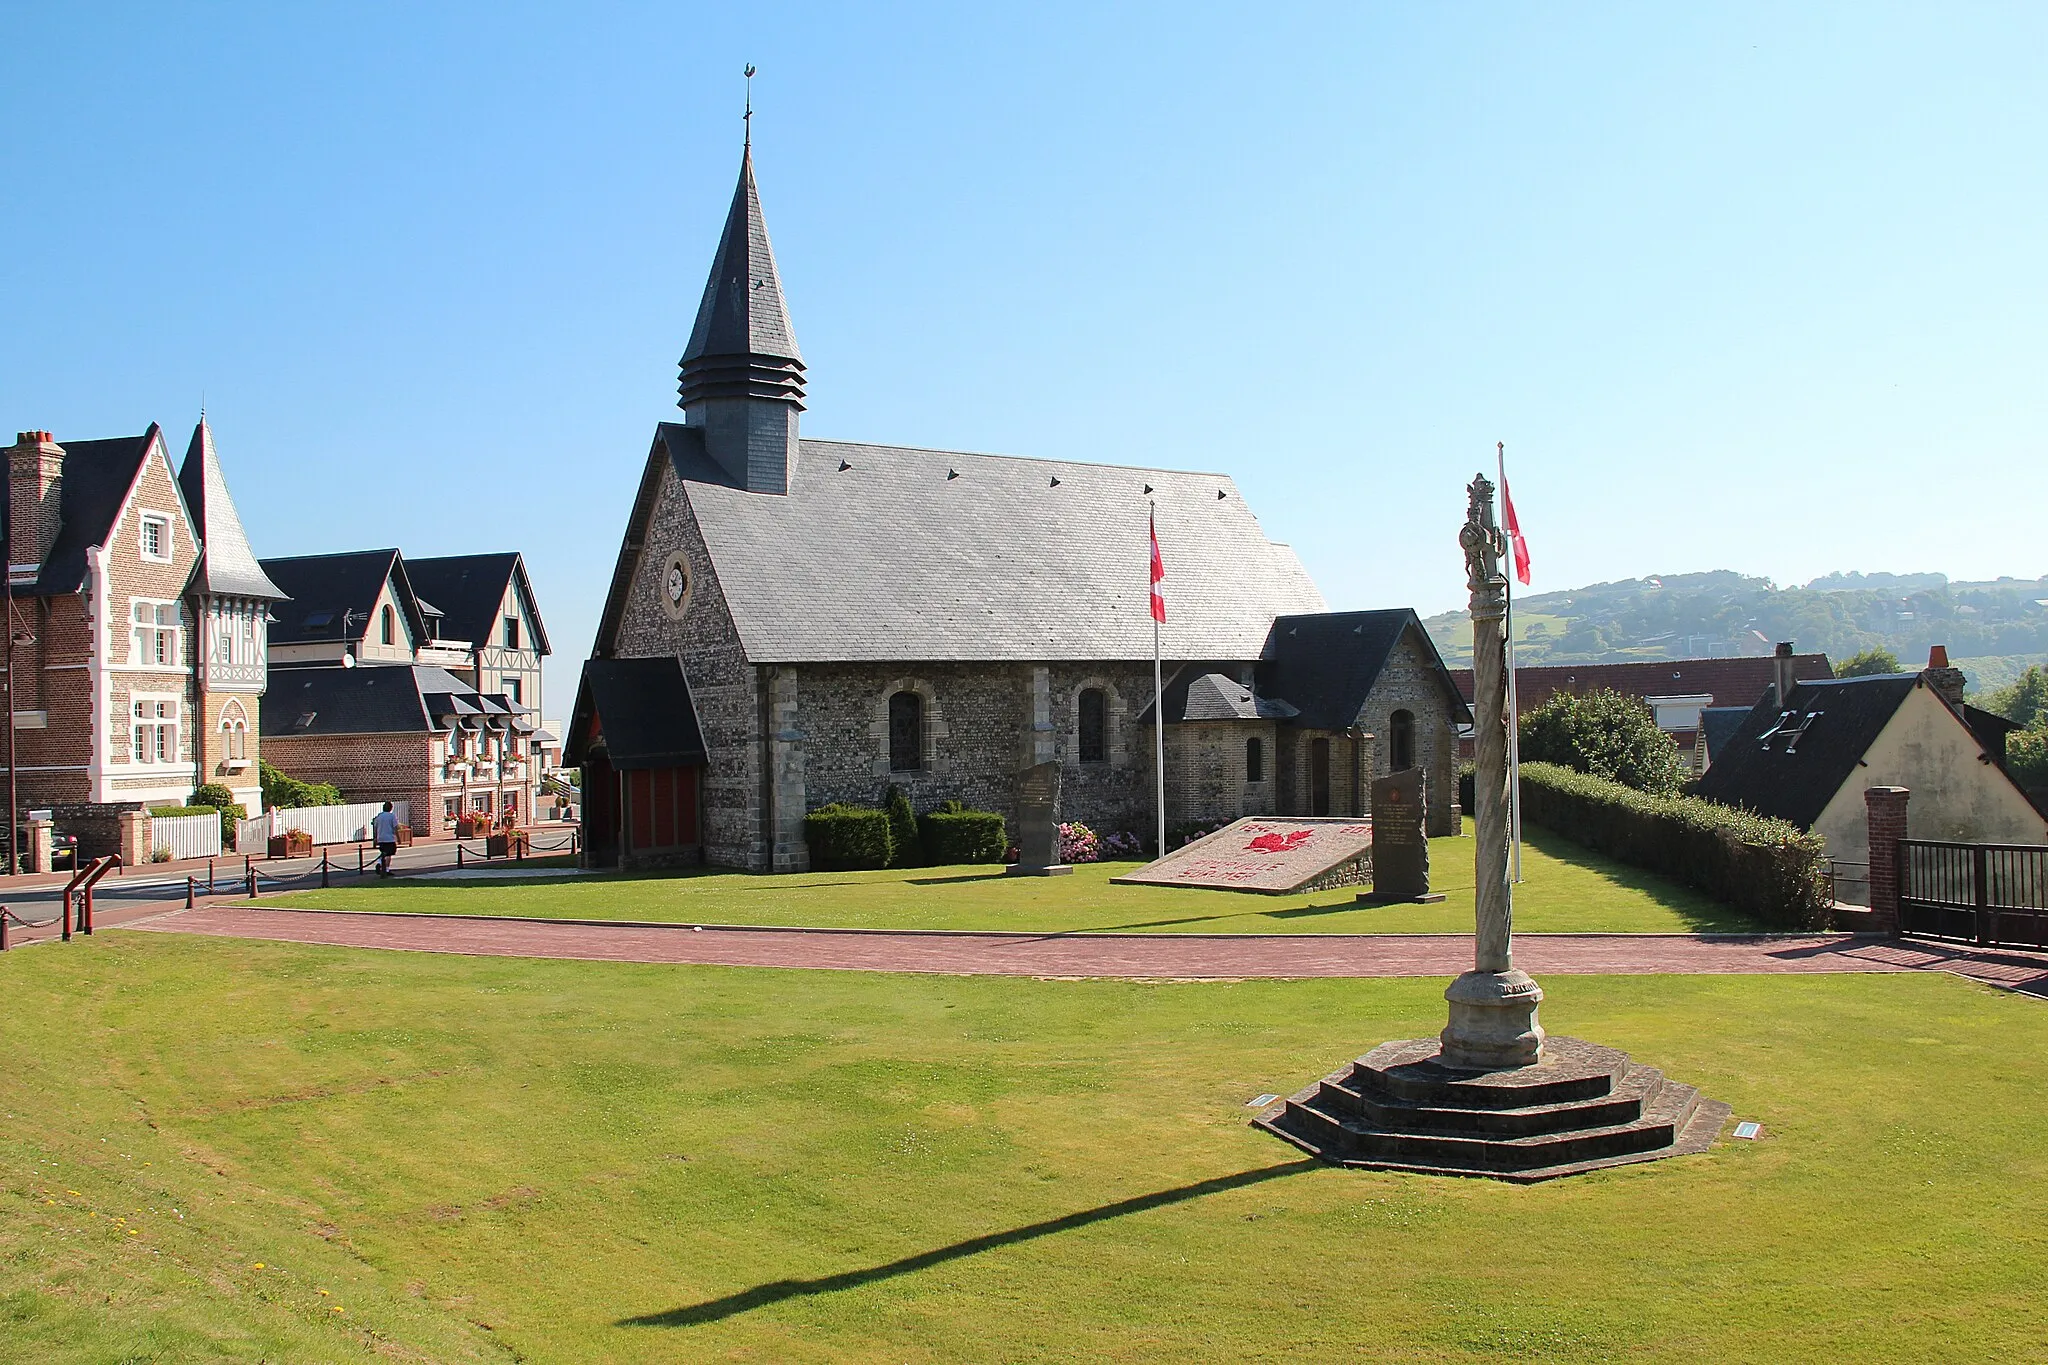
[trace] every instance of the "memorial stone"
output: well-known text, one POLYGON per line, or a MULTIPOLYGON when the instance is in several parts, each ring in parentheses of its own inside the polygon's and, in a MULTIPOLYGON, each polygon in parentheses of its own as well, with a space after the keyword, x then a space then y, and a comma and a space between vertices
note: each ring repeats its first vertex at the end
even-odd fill
POLYGON ((1374 781, 1371 791, 1373 862, 1373 889, 1358 896, 1359 902, 1374 904, 1403 903, 1436 903, 1444 900, 1443 894, 1429 892, 1429 849, 1423 821, 1426 809, 1424 772, 1419 768, 1410 768, 1374 781))
POLYGON ((1019 775, 1018 787, 1019 861, 1006 869, 1006 875, 1052 876, 1072 873, 1072 866, 1062 863, 1057 812, 1061 786, 1061 763, 1045 762, 1025 768, 1019 775))

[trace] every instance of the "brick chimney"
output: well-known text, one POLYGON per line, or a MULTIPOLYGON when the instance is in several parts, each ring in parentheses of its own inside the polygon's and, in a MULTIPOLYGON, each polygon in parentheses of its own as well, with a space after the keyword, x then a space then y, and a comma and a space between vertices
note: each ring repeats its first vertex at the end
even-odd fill
POLYGON ((1962 670, 1950 666, 1945 645, 1936 644, 1931 647, 1927 666, 1922 675, 1927 685, 1958 711, 1964 704, 1965 675, 1962 670))
POLYGON ((13 565, 40 565, 51 549, 60 526, 64 452, 47 430, 18 432, 16 443, 8 449, 12 487, 13 565))
POLYGON ((1794 645, 1790 642, 1780 642, 1775 646, 1773 674, 1777 705, 1781 711, 1789 709, 1791 693, 1795 684, 1794 669, 1794 645))

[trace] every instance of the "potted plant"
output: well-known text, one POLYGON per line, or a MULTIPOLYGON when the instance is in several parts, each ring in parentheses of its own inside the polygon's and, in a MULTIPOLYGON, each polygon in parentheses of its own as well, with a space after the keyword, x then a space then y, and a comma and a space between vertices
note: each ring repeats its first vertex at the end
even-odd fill
POLYGON ((313 840, 309 831, 293 829, 280 832, 271 836, 268 842, 268 857, 275 858, 310 857, 313 850, 313 840))

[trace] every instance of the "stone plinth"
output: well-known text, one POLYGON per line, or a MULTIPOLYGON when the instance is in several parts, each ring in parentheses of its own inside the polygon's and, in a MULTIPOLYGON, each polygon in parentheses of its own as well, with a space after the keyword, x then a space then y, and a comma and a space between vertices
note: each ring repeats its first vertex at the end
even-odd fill
POLYGON ((1386 1042, 1350 1065, 1259 1114, 1253 1124, 1326 1161, 1345 1166, 1488 1177, 1523 1183, 1707 1150, 1730 1114, 1730 1108, 1618 1051, 1574 1038, 1550 1038, 1540 1064, 1479 1074, 1444 1065, 1437 1039, 1386 1042))

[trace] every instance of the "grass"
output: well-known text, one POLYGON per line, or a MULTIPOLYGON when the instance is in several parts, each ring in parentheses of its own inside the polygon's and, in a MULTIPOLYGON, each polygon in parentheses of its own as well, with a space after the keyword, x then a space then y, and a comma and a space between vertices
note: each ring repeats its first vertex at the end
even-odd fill
MULTIPOLYGON (((1085 864, 1061 878, 1008 878, 989 866, 778 875, 719 872, 541 879, 534 882, 375 882, 274 898, 278 903, 350 910, 878 929, 1018 930, 1035 932, 1376 933, 1471 932, 1474 920, 1473 843, 1468 837, 1431 840, 1434 887, 1448 899, 1428 906, 1360 907, 1354 888, 1290 897, 1109 883, 1131 863, 1085 864)), ((1546 832, 1531 830, 1524 846, 1525 883, 1516 889, 1516 929, 1521 932, 1745 932, 1758 926, 1739 912, 1661 877, 1615 862, 1546 832)))
POLYGON ((1397 1361, 1971 1361, 2044 1357, 2038 1290, 2048 1266, 2048 1128, 2036 1120, 2048 1073, 2048 1009, 1944 976, 1558 978, 1544 1007, 1549 1027, 1627 1048, 1765 1123, 1766 1140, 1534 1188, 1320 1168, 1245 1125, 1247 1098, 1293 1088, 1375 1042, 1441 1026, 1440 982, 1332 981, 1160 984, 782 972, 407 955, 117 932, 0 957, 9 1046, 0 1090, 0 1356, 39 1360, 929 1361, 1363 1359, 1397 1361))

